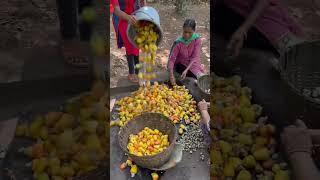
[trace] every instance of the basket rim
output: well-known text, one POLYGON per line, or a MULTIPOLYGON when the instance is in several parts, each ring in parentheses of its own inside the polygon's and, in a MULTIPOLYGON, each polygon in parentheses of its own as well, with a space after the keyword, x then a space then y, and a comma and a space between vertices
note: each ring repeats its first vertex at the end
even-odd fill
MULTIPOLYGON (((293 84, 294 83, 288 82, 286 79, 285 81, 286 85, 290 87, 290 91, 291 89, 294 93, 302 98, 303 98, 303 100, 308 102, 314 105, 315 107, 320 108, 320 103, 316 101, 312 98, 306 96, 302 94, 300 90, 296 88, 295 87, 293 84)), ((283 78, 285 78, 284 76, 283 78)))
MULTIPOLYGON (((211 75, 206 74, 206 75, 201 76, 198 80, 198 82, 203 79, 203 78, 208 77, 210 81, 210 79, 211 77, 212 79, 211 75)), ((201 91, 202 92, 208 95, 210 95, 210 94, 205 92, 202 87, 199 86, 199 83, 197 83, 197 85, 201 91)), ((211 82, 208 83, 210 84, 211 82)))
MULTIPOLYGON (((163 154, 169 150, 169 149, 175 145, 177 138, 177 134, 176 127, 170 119, 162 114, 161 113, 147 112, 148 113, 143 113, 135 117, 125 124, 126 127, 131 121, 136 121, 138 118, 139 117, 146 114, 157 114, 162 116, 166 118, 164 119, 167 119, 173 127, 174 129, 174 134, 173 141, 169 142, 170 143, 168 148, 167 148, 161 152, 157 154, 153 155, 139 156, 129 153, 129 150, 128 152, 127 148, 121 146, 121 144, 119 143, 120 148, 129 156, 136 158, 150 158, 154 157, 159 156, 162 154, 163 154)), ((118 133, 118 142, 120 142, 120 137, 119 134, 123 132, 123 128, 121 127, 118 133)))

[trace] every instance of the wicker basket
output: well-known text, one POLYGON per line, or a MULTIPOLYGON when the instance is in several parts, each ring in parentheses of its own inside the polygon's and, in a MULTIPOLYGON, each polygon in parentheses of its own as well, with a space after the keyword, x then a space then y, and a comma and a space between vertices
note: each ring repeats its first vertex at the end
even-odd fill
POLYGON ((138 116, 131 120, 124 126, 120 129, 118 139, 119 137, 119 144, 123 151, 128 154, 129 157, 138 165, 145 168, 157 168, 163 165, 169 160, 174 148, 175 143, 177 138, 177 134, 175 126, 170 119, 161 114, 157 113, 146 113, 138 116), (137 134, 146 127, 153 129, 157 129, 161 132, 168 135, 170 144, 169 147, 162 152, 158 154, 150 156, 145 156, 139 157, 129 153, 127 149, 127 146, 130 134, 137 134))
POLYGON ((198 86, 201 90, 202 92, 206 94, 211 94, 206 92, 205 91, 209 89, 210 89, 211 82, 211 78, 212 79, 210 75, 205 75, 201 76, 198 80, 198 86))
POLYGON ((320 60, 319 62, 320 54, 320 41, 315 41, 313 42, 309 42, 296 45, 287 50, 287 52, 282 56, 280 61, 281 65, 281 75, 282 77, 292 89, 294 92, 303 97, 317 107, 320 107, 320 102, 315 100, 315 99, 303 94, 304 89, 315 89, 316 87, 320 87, 320 60))

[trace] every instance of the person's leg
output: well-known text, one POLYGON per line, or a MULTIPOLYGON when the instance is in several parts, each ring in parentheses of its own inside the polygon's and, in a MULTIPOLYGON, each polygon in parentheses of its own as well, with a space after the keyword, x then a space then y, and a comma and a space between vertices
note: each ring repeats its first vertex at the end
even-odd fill
POLYGON ((131 75, 135 74, 135 57, 132 55, 127 55, 127 60, 129 72, 129 75, 131 75))
MULTIPOLYGON (((183 65, 179 63, 180 64, 176 64, 174 67, 174 71, 178 74, 181 75, 184 71, 186 68, 187 67, 183 65)), ((195 75, 190 71, 189 70, 186 76, 188 77, 197 78, 197 76, 195 75)))
POLYGON ((58 14, 60 25, 60 30, 62 38, 67 40, 76 38, 77 34, 77 0, 67 0, 69 1, 61 0, 56 0, 57 6, 58 14))
MULTIPOLYGON (((119 24, 119 35, 121 36, 121 40, 122 38, 126 50, 126 54, 128 58, 127 57, 128 65, 134 64, 133 65, 134 68, 135 65, 137 60, 135 60, 135 56, 139 56, 139 50, 131 44, 127 36, 127 32, 126 34, 128 23, 124 21, 120 21, 119 24)), ((134 69, 132 70, 134 71, 130 71, 130 66, 129 69, 129 73, 128 77, 130 81, 137 82, 138 82, 138 79, 136 75, 137 70, 136 72, 134 69)))
POLYGON ((60 30, 61 34, 62 42, 61 48, 63 56, 66 62, 71 65, 83 67, 87 67, 88 65, 88 53, 89 47, 83 46, 77 39, 77 30, 78 26, 77 19, 77 15, 78 1, 76 0, 67 0, 69 1, 61 0, 56 0, 60 25, 60 30))
MULTIPOLYGON (((134 59, 135 67, 138 63, 139 65, 139 56, 134 56, 134 59)), ((138 74, 139 73, 139 69, 137 67, 135 70, 135 74, 138 74)))
MULTIPOLYGON (((88 22, 80 21, 79 24, 79 26, 80 40, 85 41, 89 41, 91 37, 93 29, 92 22, 88 22)), ((87 8, 91 8, 93 5, 92 0, 79 0, 79 4, 78 11, 79 15, 81 15, 84 9, 87 8)))

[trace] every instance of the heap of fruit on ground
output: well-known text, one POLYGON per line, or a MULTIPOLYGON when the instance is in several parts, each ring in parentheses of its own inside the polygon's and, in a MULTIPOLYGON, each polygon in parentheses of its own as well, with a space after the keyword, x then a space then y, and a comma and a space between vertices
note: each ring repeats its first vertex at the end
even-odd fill
POLYGON ((190 122, 197 123, 200 119, 200 115, 197 111, 196 106, 196 101, 192 97, 188 90, 183 86, 174 86, 172 89, 167 86, 163 84, 154 83, 154 85, 150 86, 146 86, 140 87, 138 91, 133 92, 131 96, 120 99, 117 103, 119 107, 119 121, 112 121, 110 125, 117 125, 122 126, 133 118, 143 113, 148 112, 153 112, 160 113, 168 117, 175 123, 179 123, 183 118, 186 124, 190 124, 190 122))
POLYGON ((92 170, 97 168, 102 161, 108 160, 108 151, 109 147, 108 142, 109 134, 107 126, 108 112, 106 99, 106 88, 102 81, 94 84, 91 92, 69 102, 65 106, 63 111, 59 112, 50 112, 44 115, 39 115, 29 124, 25 123, 18 126, 16 130, 16 135, 19 136, 31 138, 38 141, 33 145, 20 150, 32 159, 32 168, 35 180, 62 180, 82 175, 92 170))
POLYGON ((211 175, 212 179, 217 179, 224 178, 240 180, 249 180, 253 179, 262 180, 289 180, 289 173, 287 163, 283 162, 276 151, 276 142, 274 138, 275 128, 273 125, 267 123, 267 117, 260 117, 262 109, 261 106, 251 103, 251 90, 247 87, 241 87, 241 78, 237 76, 229 78, 225 78, 214 76, 213 81, 213 90, 211 93, 211 114, 212 120, 211 125, 215 130, 211 130, 211 137, 215 140, 212 144, 210 155, 211 159, 211 175))

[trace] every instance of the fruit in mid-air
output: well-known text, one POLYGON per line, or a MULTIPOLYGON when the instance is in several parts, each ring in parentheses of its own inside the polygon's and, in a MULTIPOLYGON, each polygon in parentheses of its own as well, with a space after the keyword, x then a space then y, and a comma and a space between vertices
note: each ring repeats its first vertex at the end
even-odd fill
POLYGON ((151 172, 152 180, 158 180, 159 179, 159 175, 157 173, 153 172, 152 174, 151 172))

